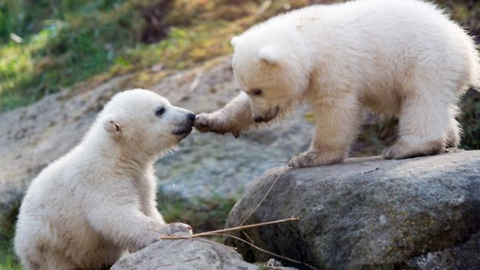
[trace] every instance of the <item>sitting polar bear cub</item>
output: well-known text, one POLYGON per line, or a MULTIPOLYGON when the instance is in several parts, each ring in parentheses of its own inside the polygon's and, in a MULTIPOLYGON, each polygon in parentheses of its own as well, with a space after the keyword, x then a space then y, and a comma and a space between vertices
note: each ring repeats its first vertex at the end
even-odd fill
POLYGON ((415 0, 361 0, 328 6, 312 6, 278 16, 251 28, 240 36, 233 38, 234 54, 232 63, 235 76, 243 92, 222 109, 210 114, 198 115, 195 125, 200 132, 233 133, 236 137, 242 131, 259 126, 259 122, 267 122, 291 110, 297 103, 305 101, 310 104, 316 117, 317 125, 310 149, 289 161, 291 167, 305 167, 342 162, 347 157, 350 145, 355 139, 361 125, 363 108, 384 116, 399 116, 399 140, 383 152, 385 158, 396 159, 441 153, 448 147, 457 147, 460 138, 458 124, 455 119, 457 112, 456 102, 469 86, 480 86, 479 58, 473 41, 462 29, 433 4, 415 0))
POLYGON ((178 232, 191 233, 191 226, 181 223, 166 224, 156 207, 156 180, 154 175, 153 164, 161 155, 169 151, 191 132, 195 115, 187 110, 173 106, 164 98, 150 91, 137 89, 117 94, 105 107, 81 143, 69 153, 45 168, 31 184, 22 203, 16 228, 15 250, 26 270, 107 269, 127 251, 136 251, 154 242, 162 235, 168 235, 178 232))

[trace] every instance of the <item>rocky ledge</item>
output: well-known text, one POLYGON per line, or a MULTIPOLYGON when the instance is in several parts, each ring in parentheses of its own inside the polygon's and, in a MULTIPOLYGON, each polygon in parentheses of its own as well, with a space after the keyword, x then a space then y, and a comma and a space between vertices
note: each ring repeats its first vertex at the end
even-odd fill
MULTIPOLYGON (((278 168, 270 170, 253 183, 241 200, 236 203, 227 220, 227 227, 238 226, 249 214, 254 212, 245 224, 264 222, 296 216, 301 219, 297 222, 254 228, 245 231, 257 246, 278 254, 309 264, 318 269, 423 269, 480 269, 480 151, 465 151, 456 153, 402 160, 384 160, 379 157, 352 159, 343 164, 303 169, 278 168), (261 205, 255 209, 275 181, 276 183, 261 205)), ((271 256, 254 249, 240 242, 229 238, 226 244, 235 245, 247 261, 264 261, 271 256)), ((299 269, 310 269, 304 265, 289 263, 299 269)), ((246 239, 244 233, 237 233, 236 236, 246 239)), ((289 261, 283 261, 286 266, 289 261)))

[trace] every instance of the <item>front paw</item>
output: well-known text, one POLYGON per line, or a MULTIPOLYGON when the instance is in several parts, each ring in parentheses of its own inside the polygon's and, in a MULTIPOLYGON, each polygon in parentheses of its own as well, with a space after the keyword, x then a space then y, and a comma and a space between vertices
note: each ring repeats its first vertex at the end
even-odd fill
POLYGON ((314 167, 317 166, 330 164, 339 163, 343 162, 345 158, 343 155, 332 154, 328 153, 320 153, 312 151, 307 151, 296 156, 292 158, 289 162, 289 167, 298 168, 314 167))
POLYGON ((194 124, 195 129, 202 133, 211 132, 212 132, 224 135, 227 132, 224 127, 220 126, 220 121, 212 116, 212 114, 207 114, 203 113, 196 116, 194 124))
POLYGON ((213 122, 211 118, 211 116, 212 115, 203 113, 198 115, 197 115, 194 122, 194 126, 198 131, 202 133, 209 132, 213 132, 214 130, 213 126, 213 122))
POLYGON ((202 133, 211 132, 223 135, 223 134, 228 133, 232 133, 235 137, 239 137, 240 131, 233 128, 229 128, 225 125, 225 121, 223 121, 213 116, 212 114, 207 114, 203 113, 196 116, 194 124, 195 129, 202 133))
POLYGON ((442 141, 434 141, 423 143, 418 143, 414 144, 412 143, 408 143, 404 141, 398 141, 393 145, 387 148, 382 152, 382 156, 386 159, 402 159, 409 158, 439 154, 445 152, 445 143, 442 141))
POLYGON ((405 157, 403 149, 404 148, 403 144, 399 143, 397 143, 385 149, 382 152, 382 156, 386 159, 400 159, 405 157))
POLYGON ((168 235, 172 235, 185 236, 191 235, 193 232, 192 228, 190 225, 183 223, 177 222, 179 223, 170 223, 165 225, 165 233, 168 235))

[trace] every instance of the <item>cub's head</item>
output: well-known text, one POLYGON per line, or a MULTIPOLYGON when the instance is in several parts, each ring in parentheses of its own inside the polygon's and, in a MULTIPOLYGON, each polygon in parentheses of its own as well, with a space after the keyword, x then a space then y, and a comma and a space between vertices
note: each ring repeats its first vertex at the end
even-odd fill
POLYGON ((237 81, 242 90, 249 96, 253 116, 256 122, 268 122, 278 115, 287 111, 292 108, 294 104, 302 99, 309 82, 309 60, 300 59, 299 52, 293 52, 294 48, 289 47, 284 38, 270 38, 274 40, 267 40, 253 29, 241 36, 233 38, 231 42, 234 48, 234 52, 232 62, 233 71, 237 81))
POLYGON ((182 108, 176 107, 170 104, 168 100, 153 92, 146 90, 136 89, 119 93, 112 98, 110 102, 106 105, 99 118, 100 123, 105 131, 115 142, 133 153, 143 153, 154 156, 160 154, 173 148, 192 131, 195 118, 195 114, 182 108))

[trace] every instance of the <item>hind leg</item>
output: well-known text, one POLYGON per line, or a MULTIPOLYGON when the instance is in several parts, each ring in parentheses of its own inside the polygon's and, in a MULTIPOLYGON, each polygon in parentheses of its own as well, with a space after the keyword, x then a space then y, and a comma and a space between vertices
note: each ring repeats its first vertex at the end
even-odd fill
POLYGON ((388 159, 399 159, 438 154, 444 152, 447 141, 451 145, 457 145, 459 140, 458 127, 446 98, 424 95, 425 96, 417 95, 415 97, 405 100, 402 106, 399 122, 399 140, 392 146, 384 150, 383 156, 388 159))
POLYGON ((50 247, 47 243, 40 241, 35 241, 39 239, 33 239, 26 236, 24 240, 30 240, 29 245, 22 245, 22 242, 18 241, 16 244, 16 252, 21 262, 23 269, 28 270, 72 270, 78 268, 69 261, 67 259, 63 251, 57 249, 53 250, 50 247))

